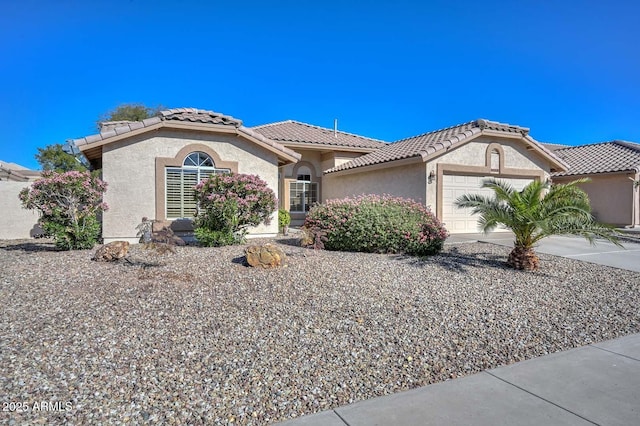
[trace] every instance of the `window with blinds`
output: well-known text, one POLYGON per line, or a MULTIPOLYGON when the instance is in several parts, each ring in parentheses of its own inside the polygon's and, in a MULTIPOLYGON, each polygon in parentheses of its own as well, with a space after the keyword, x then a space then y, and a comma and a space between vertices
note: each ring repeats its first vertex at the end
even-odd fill
POLYGON ((197 210, 197 205, 194 188, 196 184, 215 173, 229 173, 230 169, 216 169, 212 159, 207 154, 200 152, 196 152, 188 155, 185 159, 182 167, 167 167, 165 170, 166 194, 166 219, 189 218, 193 218, 197 210))

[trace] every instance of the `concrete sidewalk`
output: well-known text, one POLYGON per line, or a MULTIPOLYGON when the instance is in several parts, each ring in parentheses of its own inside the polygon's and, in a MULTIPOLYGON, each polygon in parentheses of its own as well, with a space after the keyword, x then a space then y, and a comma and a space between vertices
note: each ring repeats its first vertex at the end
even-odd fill
POLYGON ((359 402, 332 410, 292 420, 281 424, 290 426, 321 425, 325 426, 390 425, 608 425, 640 425, 640 333, 613 340, 586 346, 525 361, 462 378, 436 384, 392 395, 359 402))
MULTIPOLYGON (((537 252, 559 256, 633 271, 640 272, 640 243, 623 243, 623 249, 607 241, 599 241, 593 246, 584 238, 564 236, 553 236, 541 240, 535 248, 537 252)), ((457 244, 469 242, 484 242, 513 248, 514 238, 512 232, 494 232, 489 234, 478 233, 466 234, 453 234, 447 239, 446 244, 457 244)))

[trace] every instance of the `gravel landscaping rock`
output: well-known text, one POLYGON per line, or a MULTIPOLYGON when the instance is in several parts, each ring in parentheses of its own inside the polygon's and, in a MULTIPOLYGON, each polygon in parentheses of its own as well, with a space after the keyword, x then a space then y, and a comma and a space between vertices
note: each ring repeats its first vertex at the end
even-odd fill
POLYGON ((540 272, 518 272, 504 266, 510 248, 478 243, 446 246, 443 254, 423 259, 402 256, 318 251, 296 247, 293 239, 271 241, 285 251, 288 267, 275 269, 250 268, 244 265, 244 249, 249 245, 218 248, 177 247, 175 255, 132 246, 126 260, 113 263, 92 262, 93 251, 59 252, 46 242, 0 242, 0 371, 0 422, 12 424, 166 423, 170 424, 266 424, 477 372, 487 369, 640 331, 640 274, 542 254, 540 272))

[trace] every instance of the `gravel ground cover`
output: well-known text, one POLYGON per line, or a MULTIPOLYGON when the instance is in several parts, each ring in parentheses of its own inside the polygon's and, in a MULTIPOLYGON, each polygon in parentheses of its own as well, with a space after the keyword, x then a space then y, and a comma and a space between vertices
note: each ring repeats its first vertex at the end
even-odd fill
POLYGON ((288 256, 288 267, 275 270, 252 269, 243 264, 243 246, 216 248, 177 247, 177 253, 160 255, 133 245, 127 261, 109 264, 90 261, 93 251, 59 252, 43 241, 0 242, 0 404, 0 423, 16 424, 156 424, 266 424, 473 373, 522 360, 640 331, 640 274, 541 254, 542 271, 534 273, 516 272, 503 265, 510 249, 482 243, 447 245, 443 253, 423 260, 404 256, 315 251, 294 246, 295 240, 277 239, 288 256))

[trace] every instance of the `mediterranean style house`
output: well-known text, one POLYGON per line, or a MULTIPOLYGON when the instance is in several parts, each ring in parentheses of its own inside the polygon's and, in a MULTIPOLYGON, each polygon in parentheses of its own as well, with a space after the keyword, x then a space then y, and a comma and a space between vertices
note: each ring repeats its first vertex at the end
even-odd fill
MULTIPOLYGON (((531 137, 527 128, 485 120, 477 120, 392 143, 294 121, 285 121, 248 128, 242 121, 219 113, 191 108, 163 110, 158 116, 138 122, 105 122, 100 133, 73 141, 94 167, 102 171, 102 178, 110 184, 104 198, 111 208, 103 216, 103 237, 105 242, 120 240, 136 242, 136 227, 144 216, 165 222, 177 230, 188 230, 196 208, 192 188, 200 180, 211 174, 229 171, 259 175, 276 192, 281 208, 291 211, 294 226, 302 224, 309 208, 316 202, 362 194, 389 194, 413 199, 430 206, 451 232, 476 232, 478 221, 467 211, 454 208, 453 201, 463 193, 478 192, 481 180, 488 176, 506 179, 520 189, 533 180, 547 180, 555 172, 567 171, 568 166, 551 151, 531 137)), ((251 229, 251 236, 271 236, 277 233, 277 220, 251 229)))
MULTIPOLYGON (((519 190, 534 180, 563 182, 584 176, 592 177, 592 182, 582 185, 590 196, 595 215, 598 220, 620 226, 638 226, 640 213, 637 182, 640 181, 640 145, 621 141, 574 147, 540 143, 531 136, 528 128, 480 119, 392 142, 384 141, 291 120, 250 127, 244 126, 241 120, 219 113, 191 108, 163 110, 158 116, 135 122, 103 122, 100 133, 72 141, 109 185, 104 199, 111 208, 102 215, 104 242, 119 240, 137 242, 136 227, 144 217, 153 218, 180 232, 190 232, 196 207, 193 191, 195 184, 213 173, 232 172, 258 175, 275 191, 280 207, 291 212, 293 226, 302 225, 307 212, 313 205, 327 200, 365 194, 386 194, 413 199, 430 207, 451 233, 478 232, 477 219, 469 210, 454 208, 455 199, 466 193, 492 194, 479 186, 484 178, 493 177, 508 181, 519 190)), ((261 225, 250 230, 250 236, 272 236, 278 233, 276 215, 269 225, 261 225)), ((0 238, 18 238, 5 236, 5 226, 0 226, 0 238)))

